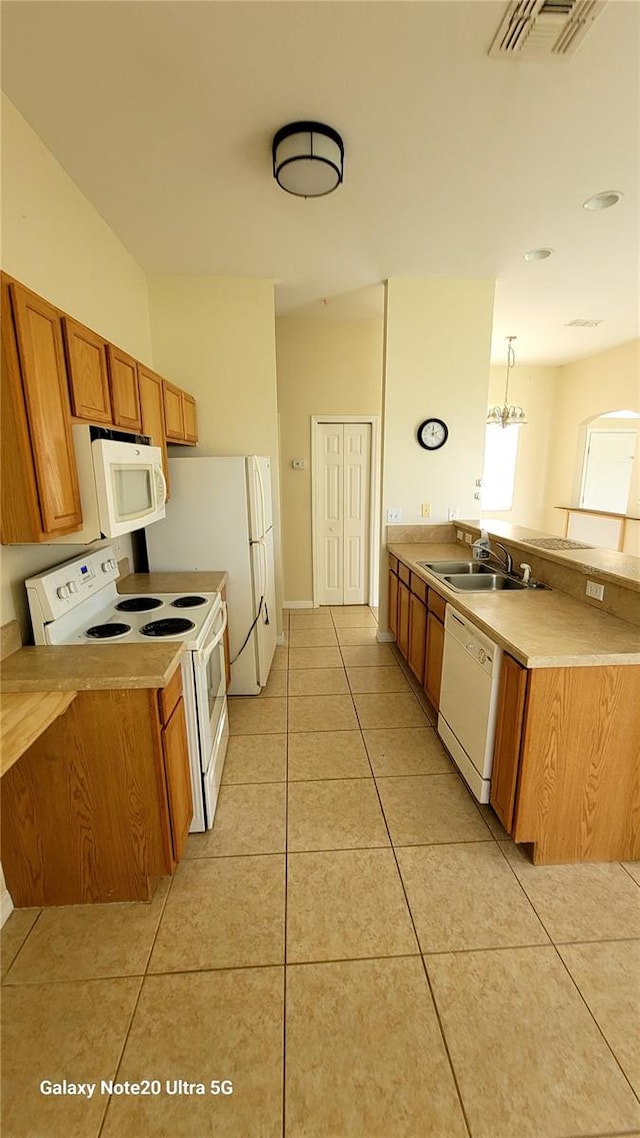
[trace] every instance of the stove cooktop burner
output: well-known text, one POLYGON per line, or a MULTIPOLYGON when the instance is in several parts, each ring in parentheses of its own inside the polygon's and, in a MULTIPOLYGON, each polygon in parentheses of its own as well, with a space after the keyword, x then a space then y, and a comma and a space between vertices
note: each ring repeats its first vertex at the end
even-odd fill
POLYGON ((96 639, 110 639, 122 636, 131 631, 131 626, 123 623, 111 622, 90 627, 86 632, 86 636, 96 639))
POLYGON ((135 596, 120 602, 115 606, 117 611, 128 612, 143 612, 152 610, 162 606, 163 602, 159 599, 154 597, 149 597, 135 596))
POLYGON ((195 628, 195 624, 191 621, 185 618, 166 618, 150 622, 142 626, 139 631, 143 636, 160 637, 176 635, 187 632, 195 628))
POLYGON ((178 598, 171 603, 171 607, 184 608, 188 608, 200 606, 206 604, 207 602, 206 598, 196 595, 187 595, 178 598))

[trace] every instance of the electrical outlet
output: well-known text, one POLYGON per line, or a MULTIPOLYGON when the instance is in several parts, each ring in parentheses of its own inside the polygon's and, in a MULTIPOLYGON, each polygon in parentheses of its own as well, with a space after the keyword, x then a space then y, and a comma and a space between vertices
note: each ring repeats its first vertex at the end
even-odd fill
POLYGON ((458 541, 462 542, 463 540, 463 531, 457 529, 456 533, 456 537, 458 541))
POLYGON ((431 516, 431 504, 428 502, 423 502, 421 506, 421 515, 423 518, 427 518, 431 516))
POLYGON ((457 507, 448 507, 448 521, 457 520, 459 512, 457 507))
POLYGON ((472 534, 465 532, 464 535, 464 540, 467 544, 471 545, 473 541, 473 537, 472 534))
POLYGON ((400 522, 402 514, 402 510, 395 508, 388 508, 386 512, 386 519, 388 524, 391 524, 400 522))
POLYGON ((604 597, 604 585, 598 583, 590 580, 588 580, 586 586, 586 595, 601 602, 604 597))
POLYGON ((305 459, 292 459, 292 468, 295 470, 304 470, 306 466, 305 459))

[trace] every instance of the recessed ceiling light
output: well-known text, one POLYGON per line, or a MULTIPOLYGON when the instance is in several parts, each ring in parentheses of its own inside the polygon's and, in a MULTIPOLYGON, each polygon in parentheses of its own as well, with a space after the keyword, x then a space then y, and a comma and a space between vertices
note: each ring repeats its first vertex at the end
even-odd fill
POLYGON ((610 208, 615 205, 622 199, 623 195, 621 191, 604 191, 589 198, 583 202, 583 208, 590 211, 599 211, 610 208))
POLYGON ((525 252, 523 256, 526 261, 537 261, 546 259, 552 255, 554 251, 553 249, 547 247, 543 248, 533 249, 525 252))

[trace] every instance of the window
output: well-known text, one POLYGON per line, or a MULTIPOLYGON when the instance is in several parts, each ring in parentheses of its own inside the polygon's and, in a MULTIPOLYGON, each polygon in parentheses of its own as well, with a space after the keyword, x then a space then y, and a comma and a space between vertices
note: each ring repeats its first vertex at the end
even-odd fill
POLYGON ((481 510, 503 511, 512 509, 519 433, 520 427, 516 424, 504 428, 498 424, 487 424, 485 434, 485 447, 481 497, 481 510))

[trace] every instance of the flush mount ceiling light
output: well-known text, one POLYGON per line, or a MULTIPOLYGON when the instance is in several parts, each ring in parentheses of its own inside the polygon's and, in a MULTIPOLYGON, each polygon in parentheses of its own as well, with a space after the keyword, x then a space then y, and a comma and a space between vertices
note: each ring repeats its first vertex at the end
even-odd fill
POLYGON ((344 146, 341 136, 332 128, 322 123, 310 121, 298 121, 282 127, 275 133, 272 144, 273 175, 277 182, 286 192, 306 198, 324 196, 335 190, 343 182, 344 158, 344 146))
POLYGON ((622 199, 623 195, 621 191, 604 191, 589 198, 583 202, 583 208, 590 211, 599 211, 610 208, 615 205, 622 199))
POLYGON ((503 428, 513 425, 525 425, 527 422, 525 413, 522 407, 517 405, 509 405, 508 400, 508 394, 510 371, 515 365, 515 355, 512 342, 518 337, 510 336, 506 337, 508 345, 507 352, 507 365, 505 395, 503 407, 496 405, 489 410, 486 423, 499 425, 503 428))
POLYGON ((526 261, 535 261, 547 259, 549 257, 553 254, 554 250, 545 246, 544 248, 533 249, 524 253, 523 256, 526 261))

